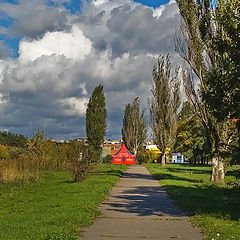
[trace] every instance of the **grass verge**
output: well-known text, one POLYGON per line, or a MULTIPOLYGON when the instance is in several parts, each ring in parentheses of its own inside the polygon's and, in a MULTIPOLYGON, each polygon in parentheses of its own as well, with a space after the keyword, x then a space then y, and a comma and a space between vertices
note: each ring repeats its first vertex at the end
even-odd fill
MULTIPOLYGON (((164 168, 156 164, 146 164, 146 166, 152 175, 156 178, 160 180, 160 184, 166 189, 171 198, 175 200, 176 204, 191 215, 193 223, 201 228, 207 240, 240 240, 240 190, 235 188, 230 187, 226 184, 214 184, 210 182, 211 171, 211 167, 205 166, 197 166, 168 164, 164 168)), ((230 168, 226 176, 226 182, 230 181, 234 181, 234 172, 237 168, 230 168)))
POLYGON ((50 171, 44 172, 41 180, 24 185, 10 184, 0 184, 0 240, 62 240, 70 240, 77 239, 82 228, 91 224, 95 217, 99 215, 98 207, 109 192, 114 184, 126 169, 126 166, 114 165, 103 165, 97 167, 94 173, 90 174, 84 182, 78 183, 73 183, 71 173, 62 171, 50 171))

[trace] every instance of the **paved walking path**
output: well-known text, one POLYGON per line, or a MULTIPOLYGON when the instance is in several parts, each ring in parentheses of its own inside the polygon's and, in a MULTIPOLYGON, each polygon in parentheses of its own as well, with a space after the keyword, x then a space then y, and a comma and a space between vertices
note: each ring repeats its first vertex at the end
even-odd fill
POLYGON ((141 240, 146 239, 171 240, 175 239, 190 240, 202 240, 203 238, 198 228, 195 228, 189 223, 188 218, 181 210, 174 205, 173 201, 169 198, 164 189, 159 186, 159 182, 151 176, 144 166, 130 166, 124 175, 112 190, 110 195, 106 201, 102 203, 101 209, 102 213, 102 217, 96 220, 93 225, 87 228, 80 239, 85 240, 141 240))

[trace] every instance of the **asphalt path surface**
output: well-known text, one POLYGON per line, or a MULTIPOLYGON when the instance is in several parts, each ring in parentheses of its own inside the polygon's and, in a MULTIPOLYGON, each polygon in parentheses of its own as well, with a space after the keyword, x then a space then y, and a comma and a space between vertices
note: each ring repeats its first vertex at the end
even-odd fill
POLYGON ((102 203, 101 208, 102 216, 95 221, 93 225, 89 227, 82 233, 81 240, 142 240, 146 239, 171 240, 175 239, 188 240, 204 240, 200 230, 194 227, 189 221, 189 216, 179 209, 169 197, 164 189, 160 187, 159 182, 151 176, 145 167, 136 165, 137 166, 130 166, 124 175, 120 180, 113 188, 108 198, 102 203))

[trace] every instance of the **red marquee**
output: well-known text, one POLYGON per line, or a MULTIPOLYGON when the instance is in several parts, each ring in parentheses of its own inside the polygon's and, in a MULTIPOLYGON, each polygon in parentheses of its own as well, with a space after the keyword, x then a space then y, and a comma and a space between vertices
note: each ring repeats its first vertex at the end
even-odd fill
POLYGON ((134 165, 136 162, 136 156, 131 153, 126 147, 124 143, 121 148, 117 153, 112 156, 112 164, 117 164, 134 165))

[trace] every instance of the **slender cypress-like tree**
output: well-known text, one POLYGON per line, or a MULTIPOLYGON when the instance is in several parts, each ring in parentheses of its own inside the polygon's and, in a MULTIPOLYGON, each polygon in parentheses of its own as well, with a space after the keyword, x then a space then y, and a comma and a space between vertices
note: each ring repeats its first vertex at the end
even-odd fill
POLYGON ((165 58, 164 56, 159 56, 157 66, 154 66, 153 71, 153 82, 152 95, 149 106, 150 110, 150 115, 152 128, 155 142, 158 147, 162 152, 162 157, 161 161, 162 165, 165 165, 165 161, 167 148, 173 148, 176 139, 177 123, 177 110, 180 104, 179 87, 180 85, 178 79, 178 73, 177 68, 175 76, 171 77, 171 64, 169 55, 165 58))
POLYGON ((86 114, 86 133, 88 138, 88 142, 90 146, 95 147, 93 148, 97 150, 101 149, 101 147, 104 141, 104 137, 106 133, 106 115, 107 117, 105 98, 103 91, 103 86, 99 84, 94 90, 88 104, 86 114))
POLYGON ((136 155, 141 147, 142 147, 145 141, 147 132, 146 121, 145 117, 144 116, 145 111, 140 112, 140 106, 139 99, 135 98, 131 104, 127 104, 125 107, 123 123, 122 132, 122 137, 125 144, 128 149, 136 155))

